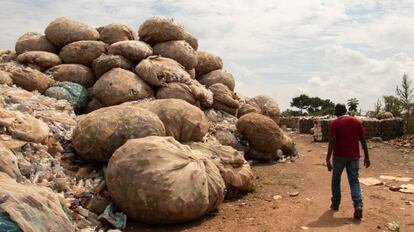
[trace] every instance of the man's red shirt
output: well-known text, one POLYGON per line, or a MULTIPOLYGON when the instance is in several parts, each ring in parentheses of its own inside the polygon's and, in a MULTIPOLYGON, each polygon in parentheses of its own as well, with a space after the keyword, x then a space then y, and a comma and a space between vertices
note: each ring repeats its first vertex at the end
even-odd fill
POLYGON ((359 137, 365 136, 365 130, 363 126, 361 121, 354 117, 350 116, 341 116, 336 119, 330 123, 329 128, 329 136, 336 139, 336 144, 334 148, 333 155, 341 157, 360 157, 359 144, 359 137))

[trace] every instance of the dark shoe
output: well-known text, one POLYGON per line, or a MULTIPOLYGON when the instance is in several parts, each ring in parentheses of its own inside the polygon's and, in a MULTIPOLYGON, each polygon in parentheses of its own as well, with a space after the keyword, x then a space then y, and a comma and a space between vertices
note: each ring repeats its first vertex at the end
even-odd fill
POLYGON ((357 206, 359 207, 355 207, 354 215, 354 219, 361 220, 363 216, 363 210, 361 206, 357 206))
POLYGON ((334 206, 331 204, 330 208, 332 209, 330 210, 338 211, 339 210, 339 206, 334 206))

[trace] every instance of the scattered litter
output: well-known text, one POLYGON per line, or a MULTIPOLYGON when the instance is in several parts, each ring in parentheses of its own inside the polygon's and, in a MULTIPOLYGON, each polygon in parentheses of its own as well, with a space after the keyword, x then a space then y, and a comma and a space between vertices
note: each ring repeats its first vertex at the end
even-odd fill
POLYGON ((405 201, 405 204, 408 205, 413 205, 414 203, 411 201, 405 201))
POLYGON ((119 229, 123 229, 126 227, 127 221, 127 217, 124 213, 118 212, 114 212, 115 209, 113 205, 111 204, 109 205, 108 205, 104 212, 98 217, 99 220, 103 219, 110 223, 111 224, 116 228, 119 229))
POLYGON ((392 180, 402 182, 408 182, 413 180, 413 178, 409 177, 397 177, 393 176, 381 175, 379 178, 383 180, 392 180))
POLYGON ((413 180, 413 178, 407 177, 396 177, 396 179, 394 180, 401 182, 408 182, 413 180))
POLYGON ((299 192, 291 192, 293 193, 289 193, 290 198, 291 197, 295 197, 299 195, 299 192))
POLYGON ((305 226, 302 226, 301 229, 304 230, 309 230, 309 227, 305 226))
POLYGON ((384 184, 381 180, 371 177, 367 177, 369 178, 359 178, 360 183, 361 183, 368 186, 382 185, 384 184))
POLYGON ((403 193, 407 193, 414 194, 414 185, 412 184, 403 184, 402 186, 401 184, 399 191, 403 193))
POLYGON ((400 230, 400 226, 397 222, 393 221, 387 223, 387 227, 390 231, 394 231, 399 232, 400 230))
POLYGON ((381 175, 379 178, 383 180, 394 180, 397 178, 395 176, 391 176, 381 175))
POLYGON ((273 196, 273 199, 276 200, 281 200, 282 198, 282 196, 280 195, 277 195, 273 196))

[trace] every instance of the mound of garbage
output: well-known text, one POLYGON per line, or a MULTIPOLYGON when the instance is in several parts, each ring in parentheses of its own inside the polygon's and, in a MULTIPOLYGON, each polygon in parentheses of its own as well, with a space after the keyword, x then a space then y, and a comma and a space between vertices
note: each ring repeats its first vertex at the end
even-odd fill
POLYGON ((175 20, 159 17, 147 18, 136 31, 125 24, 115 23, 96 28, 68 17, 60 17, 51 22, 43 33, 28 32, 17 39, 15 51, 0 51, 0 168, 0 230, 22 231, 97 231, 111 228, 124 229, 129 219, 152 224, 173 224, 197 219, 217 209, 229 193, 251 191, 255 177, 247 158, 266 162, 297 154, 294 142, 279 126, 280 112, 277 102, 269 96, 258 96, 251 98, 240 97, 235 91, 236 81, 232 74, 226 71, 222 60, 218 55, 205 51, 198 51, 198 40, 175 20))

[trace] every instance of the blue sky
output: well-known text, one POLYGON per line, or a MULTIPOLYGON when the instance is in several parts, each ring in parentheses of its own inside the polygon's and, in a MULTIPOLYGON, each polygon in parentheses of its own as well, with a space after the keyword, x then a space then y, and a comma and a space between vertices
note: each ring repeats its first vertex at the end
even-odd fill
POLYGON ((153 16, 165 16, 175 18, 199 39, 200 49, 213 52, 223 57, 225 68, 237 78, 236 90, 242 95, 251 96, 259 94, 272 95, 284 109, 288 107, 291 98, 302 93, 331 99, 335 102, 344 102, 349 98, 357 96, 364 110, 371 109, 378 98, 385 94, 393 94, 404 72, 414 78, 414 1, 410 0, 280 0, 276 1, 256 0, 199 1, 183 0, 162 0, 156 1, 128 0, 120 1, 110 0, 34 1, 22 0, 8 1, 0 0, 2 11, 0 15, 0 49, 13 48, 16 39, 26 31, 42 32, 49 22, 60 16, 68 16, 85 22, 94 26, 106 25, 112 22, 123 22, 137 29, 146 18, 153 16))

